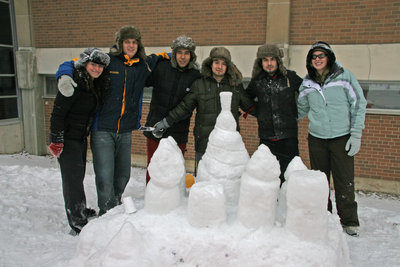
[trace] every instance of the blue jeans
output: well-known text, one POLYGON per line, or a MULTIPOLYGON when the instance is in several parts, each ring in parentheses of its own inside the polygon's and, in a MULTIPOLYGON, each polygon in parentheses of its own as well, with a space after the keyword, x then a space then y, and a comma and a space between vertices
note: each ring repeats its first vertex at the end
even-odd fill
POLYGON ((91 134, 91 148, 93 156, 93 162, 98 199, 99 215, 103 214, 110 209, 121 203, 121 197, 130 178, 131 162, 131 132, 120 134, 102 131, 93 131, 91 134))

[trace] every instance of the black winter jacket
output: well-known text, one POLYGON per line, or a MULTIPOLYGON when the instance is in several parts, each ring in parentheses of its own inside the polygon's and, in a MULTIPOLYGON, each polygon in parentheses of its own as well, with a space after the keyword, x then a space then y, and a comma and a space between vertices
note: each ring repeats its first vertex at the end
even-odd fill
POLYGON ((77 79, 77 75, 78 70, 74 70, 74 79, 78 84, 74 91, 73 95, 69 97, 64 96, 59 90, 55 99, 50 121, 51 122, 50 131, 50 142, 61 143, 66 139, 83 140, 88 136, 93 119, 94 114, 97 107, 98 98, 94 91, 93 82, 90 85, 88 79, 90 75, 85 72, 87 76, 86 79, 77 79))
POLYGON ((170 124, 174 123, 186 118, 191 115, 192 111, 196 108, 196 116, 194 129, 195 143, 195 148, 196 152, 205 153, 208 141, 208 138, 215 125, 217 117, 221 111, 221 106, 219 93, 225 91, 232 92, 231 111, 237 123, 237 128, 239 131, 239 126, 238 122, 240 114, 239 107, 246 112, 255 104, 245 91, 241 83, 235 86, 231 85, 226 77, 219 83, 212 77, 203 77, 193 82, 189 92, 178 106, 169 112, 169 114, 166 118, 170 124))
POLYGON ((296 103, 299 90, 302 80, 294 71, 287 70, 287 77, 279 73, 273 77, 270 76, 264 71, 254 78, 252 78, 246 90, 251 97, 257 99, 257 107, 258 133, 260 139, 274 139, 297 138, 298 133, 297 118, 297 107, 296 103))
MULTIPOLYGON (((181 69, 172 67, 171 62, 166 60, 165 60, 158 63, 158 64, 147 81, 147 86, 153 86, 152 96, 149 113, 147 117, 146 126, 154 126, 159 121, 168 115, 169 111, 179 104, 186 94, 190 91, 190 87, 193 81, 201 77, 200 73, 197 69, 189 68, 181 69)), ((187 143, 191 114, 186 118, 174 124, 164 133, 163 137, 172 136, 178 144, 187 143)), ((149 138, 156 140, 161 140, 153 136, 152 132, 144 132, 144 135, 149 138)))

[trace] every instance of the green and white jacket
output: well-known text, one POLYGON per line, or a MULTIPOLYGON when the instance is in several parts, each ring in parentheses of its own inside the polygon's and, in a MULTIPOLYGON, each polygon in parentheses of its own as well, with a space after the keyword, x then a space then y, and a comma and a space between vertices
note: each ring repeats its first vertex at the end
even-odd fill
POLYGON ((311 135, 318 138, 327 139, 343 136, 349 134, 355 137, 361 138, 362 130, 364 129, 364 125, 367 103, 361 87, 352 72, 343 68, 337 61, 334 70, 326 77, 325 81, 322 85, 310 79, 307 74, 299 88, 298 107, 298 118, 301 119, 307 115, 310 121, 308 131, 311 135))

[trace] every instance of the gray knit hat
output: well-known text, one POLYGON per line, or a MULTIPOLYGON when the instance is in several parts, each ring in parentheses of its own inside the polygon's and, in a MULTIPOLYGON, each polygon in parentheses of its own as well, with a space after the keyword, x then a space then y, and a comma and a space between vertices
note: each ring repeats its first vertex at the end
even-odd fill
POLYGON ((287 72, 286 69, 283 64, 282 59, 284 56, 283 50, 282 50, 275 44, 265 44, 259 47, 256 55, 257 57, 255 61, 253 66, 252 77, 253 78, 259 75, 263 69, 262 66, 262 59, 266 57, 273 57, 277 60, 279 72, 285 76, 286 76, 287 72))
POLYGON ((123 46, 122 44, 124 40, 129 39, 133 39, 137 40, 138 44, 138 50, 136 54, 140 59, 145 60, 146 58, 145 50, 143 45, 141 41, 141 35, 140 30, 133 26, 124 26, 120 28, 120 29, 115 35, 115 45, 110 49, 110 53, 113 55, 117 56, 123 53, 123 46))
POLYGON ((184 35, 182 35, 173 40, 173 41, 171 45, 172 52, 171 65, 175 68, 177 68, 176 55, 177 50, 180 48, 188 49, 190 51, 191 57, 188 67, 189 69, 193 67, 196 61, 197 57, 195 53, 196 46, 195 43, 192 38, 184 35))
POLYGON ((239 85, 241 82, 243 77, 241 73, 231 59, 231 55, 229 51, 229 50, 224 47, 214 47, 210 52, 210 53, 209 57, 204 60, 202 64, 201 71, 202 74, 206 77, 210 77, 212 76, 212 72, 211 65, 214 60, 218 59, 222 59, 226 62, 227 68, 226 75, 229 81, 229 82, 232 86, 239 85))
POLYGON ((80 58, 74 63, 75 68, 78 68, 86 66, 87 62, 91 61, 91 62, 107 67, 110 62, 110 57, 105 53, 98 48, 94 47, 89 47, 91 48, 87 48, 80 54, 80 58))

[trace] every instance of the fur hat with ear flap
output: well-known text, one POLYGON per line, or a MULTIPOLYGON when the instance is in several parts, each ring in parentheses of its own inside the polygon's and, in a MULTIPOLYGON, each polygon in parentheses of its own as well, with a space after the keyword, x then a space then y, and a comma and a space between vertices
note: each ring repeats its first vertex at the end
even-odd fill
POLYGON ((115 35, 115 44, 110 50, 110 54, 117 56, 123 54, 123 41, 127 39, 133 39, 137 40, 138 44, 138 48, 137 52, 135 56, 143 60, 147 59, 146 58, 145 49, 141 41, 141 35, 140 30, 133 26, 124 26, 120 28, 120 29, 115 35))
POLYGON ((275 44, 264 44, 258 48, 257 54, 257 58, 256 58, 253 66, 252 77, 253 78, 257 77, 262 71, 263 70, 262 63, 262 59, 266 57, 273 57, 276 59, 278 66, 278 70, 282 75, 286 76, 287 72, 286 68, 284 67, 282 59, 284 56, 283 50, 282 50, 275 44))
POLYGON ((211 66, 213 61, 217 59, 223 59, 226 63, 227 66, 226 75, 230 84, 230 85, 234 86, 239 85, 242 81, 243 76, 236 66, 231 60, 231 55, 229 51, 229 50, 224 47, 214 47, 210 52, 210 53, 209 57, 204 60, 202 64, 201 70, 201 74, 206 77, 212 77, 212 74, 213 75, 211 66))
POLYGON ((91 61, 92 62, 104 66, 102 67, 107 67, 110 62, 110 57, 105 53, 98 48, 94 47, 89 47, 91 48, 87 48, 80 54, 80 58, 74 63, 75 68, 78 68, 86 66, 87 62, 91 61))
POLYGON ((321 51, 325 53, 327 55, 328 59, 327 65, 331 73, 331 71, 332 71, 336 61, 336 57, 332 49, 328 43, 322 41, 318 41, 312 45, 307 55, 306 60, 306 67, 308 71, 309 76, 314 80, 315 76, 315 70, 313 66, 312 65, 312 56, 315 51, 321 51))
POLYGON ((173 41, 171 45, 172 52, 171 65, 175 68, 179 67, 178 66, 176 60, 176 53, 179 48, 188 49, 190 53, 191 57, 191 58, 187 67, 189 69, 193 68, 194 65, 196 61, 197 57, 195 53, 196 46, 195 43, 192 38, 184 35, 182 35, 173 40, 173 41))

